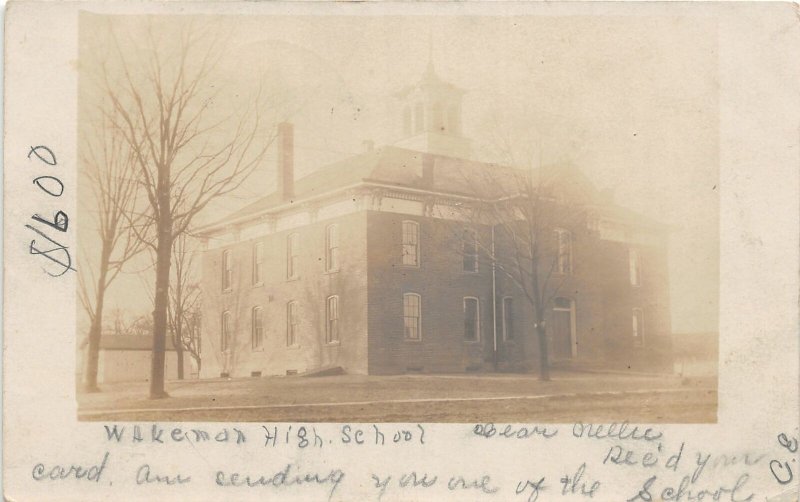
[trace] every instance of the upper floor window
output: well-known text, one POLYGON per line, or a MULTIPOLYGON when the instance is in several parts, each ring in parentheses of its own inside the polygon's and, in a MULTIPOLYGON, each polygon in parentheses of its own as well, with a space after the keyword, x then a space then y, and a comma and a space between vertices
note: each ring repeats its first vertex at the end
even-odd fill
POLYGON ((472 229, 465 229, 463 233, 462 243, 463 257, 463 270, 466 272, 478 272, 478 241, 477 232, 472 229))
POLYGON ((326 248, 326 271, 334 271, 339 269, 339 246, 338 225, 332 224, 326 228, 325 246, 326 248))
POLYGON ((451 134, 460 134, 460 116, 458 107, 454 105, 451 105, 448 111, 448 128, 451 134))
POLYGON ((573 269, 572 246, 572 233, 563 229, 556 229, 557 243, 557 272, 560 274, 571 274, 573 269))
POLYGON ((510 340, 514 338, 514 325, 513 302, 513 297, 504 297, 502 300, 502 322, 503 320, 502 329, 504 340, 510 340))
POLYGON ((633 342, 635 346, 644 346, 644 326, 643 313, 642 309, 638 308, 634 308, 632 312, 632 330, 633 342))
POLYGON ((435 103, 433 107, 433 127, 436 132, 445 132, 444 112, 441 103, 435 103))
POLYGON ((417 266, 419 265, 419 224, 413 221, 402 221, 402 265, 417 266))
POLYGON ((633 248, 629 250, 629 273, 630 281, 631 285, 636 286, 641 286, 641 261, 640 254, 638 250, 633 248))
POLYGON ((232 275, 233 277, 232 265, 231 250, 224 250, 222 256, 222 288, 225 292, 232 288, 232 275))
POLYGON ((404 135, 410 135, 412 132, 412 122, 411 111, 410 107, 405 107, 403 114, 403 129, 404 135))
POLYGON ((260 307, 253 307, 251 315, 251 343, 253 349, 259 349, 263 347, 263 334, 264 330, 263 325, 263 309, 260 307))
POLYGON ((424 109, 422 103, 418 103, 415 105, 414 118, 414 133, 420 133, 424 131, 424 109))
POLYGON ((403 297, 404 334, 404 338, 408 340, 420 340, 421 336, 421 299, 418 294, 410 293, 405 293, 403 297))
POLYGON ((292 279, 298 277, 299 245, 299 234, 295 233, 287 235, 287 278, 292 279))
POLYGON ((297 336, 299 332, 299 320, 298 303, 295 301, 291 301, 287 303, 287 346, 293 346, 297 345, 297 336))
POLYGON ((252 260, 253 258, 252 269, 252 281, 253 285, 257 285, 263 283, 263 242, 256 242, 253 246, 253 253, 252 260))
POLYGON ((338 328, 339 314, 339 296, 331 296, 327 299, 326 306, 326 317, 327 321, 326 338, 327 343, 334 343, 339 342, 339 332, 338 328))
POLYGON ((467 297, 463 299, 464 319, 464 341, 478 341, 480 338, 480 326, 479 299, 472 297, 467 297))
POLYGON ((229 350, 230 343, 231 327, 231 317, 229 311, 223 311, 221 319, 221 335, 220 348, 221 352, 225 352, 229 350))

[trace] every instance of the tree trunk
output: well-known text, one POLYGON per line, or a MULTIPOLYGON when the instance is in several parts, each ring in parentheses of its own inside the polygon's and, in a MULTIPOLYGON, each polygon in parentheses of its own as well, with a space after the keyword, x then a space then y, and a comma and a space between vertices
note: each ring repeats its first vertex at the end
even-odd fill
POLYGON ((177 318, 175 330, 175 347, 177 359, 177 377, 180 381, 184 379, 184 368, 183 351, 182 328, 182 314, 176 315, 177 318))
POLYGON ((101 257, 101 263, 97 287, 94 316, 91 321, 87 352, 87 358, 85 369, 83 387, 86 392, 99 392, 100 390, 97 384, 98 377, 99 355, 99 348, 102 331, 103 312, 107 273, 110 259, 106 243, 104 242, 101 257))
POLYGON ((153 346, 151 364, 150 399, 158 399, 168 397, 164 387, 165 379, 165 350, 167 331, 167 312, 169 301, 168 293, 169 289, 172 248, 172 216, 170 212, 170 200, 168 186, 169 173, 162 168, 159 172, 159 188, 158 192, 159 212, 157 222, 158 228, 156 262, 156 284, 154 300, 153 323, 153 346))
POLYGON ((539 346, 539 378, 543 381, 550 381, 548 349, 546 333, 546 328, 544 320, 539 320, 536 325, 536 330, 539 346))
POLYGON ((101 331, 100 320, 102 317, 102 305, 98 305, 95 316, 92 320, 89 334, 87 358, 85 369, 83 386, 84 392, 99 392, 100 390, 97 384, 97 378, 99 359, 99 346, 101 331))

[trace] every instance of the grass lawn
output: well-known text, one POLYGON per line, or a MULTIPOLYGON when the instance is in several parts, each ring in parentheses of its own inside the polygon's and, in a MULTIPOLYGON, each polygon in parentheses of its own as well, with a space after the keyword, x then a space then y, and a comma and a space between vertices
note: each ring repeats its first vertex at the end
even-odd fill
POLYGON ((660 422, 714 422, 716 418, 716 380, 709 378, 682 380, 676 377, 569 372, 557 371, 550 382, 541 382, 533 375, 487 374, 475 375, 421 375, 375 376, 348 375, 311 378, 285 377, 172 381, 167 383, 168 399, 147 400, 148 382, 104 385, 100 394, 78 393, 79 417, 83 420, 208 421, 407 422, 548 421, 553 422, 622 420, 660 422))

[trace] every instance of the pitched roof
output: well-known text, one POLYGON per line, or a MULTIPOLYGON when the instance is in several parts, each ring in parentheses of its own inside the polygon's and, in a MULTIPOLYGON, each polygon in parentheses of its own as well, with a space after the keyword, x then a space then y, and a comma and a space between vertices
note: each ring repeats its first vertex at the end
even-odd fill
POLYGON ((286 200, 276 191, 207 226, 203 230, 210 230, 230 222, 257 215, 287 203, 299 201, 364 182, 369 182, 464 196, 497 197, 511 189, 515 176, 520 176, 524 172, 510 167, 436 155, 392 146, 385 146, 329 165, 294 181, 294 198, 286 200), (423 164, 433 161, 434 173, 431 183, 423 178, 423 164), (501 184, 496 180, 504 180, 501 184))
MULTIPOLYGON (((518 194, 521 181, 530 175, 530 171, 493 163, 487 163, 433 154, 392 146, 386 146, 333 163, 295 181, 293 198, 286 201, 278 191, 265 196, 201 229, 201 233, 223 228, 232 222, 247 220, 283 206, 363 183, 387 185, 392 187, 422 190, 438 194, 487 199, 495 199, 518 194), (426 178, 424 172, 426 167, 432 168, 433 175, 426 178)), ((603 203, 601 195, 588 178, 577 168, 570 164, 545 165, 533 173, 540 183, 549 184, 555 180, 570 197, 585 201, 601 214, 636 225, 648 225, 659 226, 655 221, 615 204, 603 203)))

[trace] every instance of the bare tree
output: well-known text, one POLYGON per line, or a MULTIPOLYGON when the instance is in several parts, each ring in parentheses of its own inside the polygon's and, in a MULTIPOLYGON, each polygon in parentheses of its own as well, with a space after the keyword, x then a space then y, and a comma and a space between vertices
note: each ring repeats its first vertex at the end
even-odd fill
MULTIPOLYGON (((81 267, 79 277, 79 295, 81 303, 90 320, 90 328, 87 342, 88 350, 83 379, 83 388, 88 392, 98 392, 97 377, 100 341, 102 330, 106 292, 125 264, 143 248, 143 241, 132 232, 130 222, 136 223, 139 218, 134 215, 138 199, 138 184, 136 180, 134 154, 121 132, 108 122, 101 122, 94 130, 81 150, 81 161, 84 165, 82 170, 92 190, 93 196, 91 200, 97 225, 96 230, 99 243, 99 262, 94 266, 81 267)), ((143 237, 147 232, 142 228, 138 233, 143 237)))
POLYGON ((570 190, 575 172, 563 167, 534 167, 530 161, 527 169, 500 167, 460 172, 461 179, 477 197, 474 202, 463 202, 458 205, 460 215, 473 225, 488 227, 488 232, 475 234, 475 245, 489 260, 492 267, 517 287, 526 300, 533 314, 533 327, 538 347, 538 367, 540 380, 550 380, 550 362, 546 322, 548 311, 572 272, 572 247, 574 238, 586 224, 586 205, 570 190))
POLYGON ((200 298, 200 288, 193 275, 194 265, 194 253, 187 242, 188 238, 186 233, 178 235, 173 243, 173 253, 172 276, 170 287, 168 315, 168 321, 173 344, 177 354, 177 376, 179 380, 184 379, 184 351, 188 352, 200 366, 200 356, 196 341, 193 337, 196 333, 194 329, 199 320, 197 309, 200 298))
POLYGON ((148 18, 132 38, 141 44, 134 46, 122 44, 114 26, 110 26, 110 36, 117 58, 105 67, 105 91, 115 108, 109 118, 124 132, 138 168, 139 179, 149 203, 149 214, 156 231, 155 243, 149 243, 156 255, 156 270, 153 317, 153 351, 149 397, 154 399, 168 396, 164 389, 165 351, 168 317, 170 271, 174 240, 188 230, 194 218, 215 199, 235 191, 259 165, 275 136, 274 127, 266 131, 263 125, 263 105, 259 95, 237 108, 233 96, 221 96, 221 85, 211 79, 224 52, 225 44, 213 26, 196 26, 191 22, 171 18, 169 24, 148 18))

